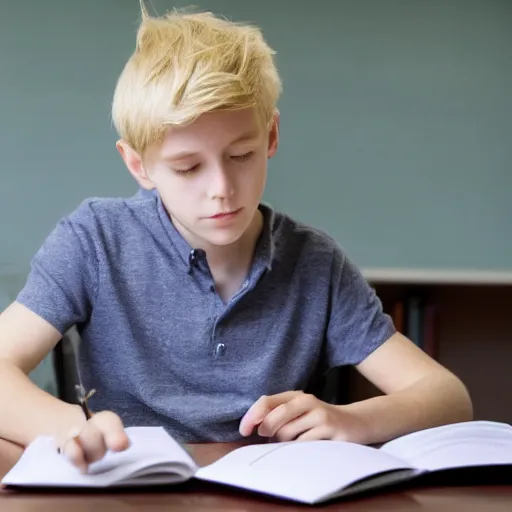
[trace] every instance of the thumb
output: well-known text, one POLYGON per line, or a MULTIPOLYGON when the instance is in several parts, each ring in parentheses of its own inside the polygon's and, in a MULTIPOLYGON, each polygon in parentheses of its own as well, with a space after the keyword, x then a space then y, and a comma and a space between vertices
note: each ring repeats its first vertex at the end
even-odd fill
POLYGON ((242 436, 248 436, 252 434, 254 430, 263 420, 264 416, 256 410, 256 412, 253 404, 248 410, 241 419, 239 427, 239 431, 242 436))

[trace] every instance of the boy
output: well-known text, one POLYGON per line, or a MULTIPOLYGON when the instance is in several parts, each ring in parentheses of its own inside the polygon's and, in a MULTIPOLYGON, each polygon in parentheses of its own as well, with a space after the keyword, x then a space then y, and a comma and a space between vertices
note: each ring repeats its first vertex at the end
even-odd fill
POLYGON ((270 49, 256 28, 231 23, 208 14, 172 14, 152 19, 144 9, 135 51, 118 80, 113 103, 113 118, 120 137, 116 147, 141 190, 130 199, 90 199, 61 221, 35 256, 26 285, 15 302, 0 317, 0 437, 24 447, 39 433, 56 435, 61 451, 83 470, 110 450, 124 450, 130 443, 122 427, 129 425, 163 425, 180 441, 229 441, 251 436, 279 440, 342 439, 360 443, 377 443, 414 430, 471 418, 471 402, 462 383, 397 332, 359 272, 330 237, 260 204, 266 180, 267 160, 276 154, 279 140, 279 117, 275 107, 282 88, 270 49), (80 360, 84 385, 97 390, 90 404, 95 413, 88 421, 78 406, 66 404, 36 388, 26 376, 58 342, 63 332, 76 324, 82 336, 80 360), (329 367, 352 364, 386 395, 345 406, 327 404, 305 391, 329 367))

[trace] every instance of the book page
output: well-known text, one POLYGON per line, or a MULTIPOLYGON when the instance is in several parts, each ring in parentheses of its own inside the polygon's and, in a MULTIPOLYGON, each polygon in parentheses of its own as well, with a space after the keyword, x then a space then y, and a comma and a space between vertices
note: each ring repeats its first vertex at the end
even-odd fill
POLYGON ((512 426, 504 423, 481 421, 473 421, 438 427, 417 432, 398 438, 383 445, 380 450, 408 461, 417 468, 431 470, 449 469, 459 467, 468 467, 490 465, 512 464, 512 426))
POLYGON ((349 443, 333 441, 272 443, 242 447, 232 452, 210 465, 202 468, 196 474, 197 478, 230 485, 307 503, 314 503, 335 495, 351 484, 360 480, 380 473, 402 469, 413 470, 410 465, 390 455, 370 447, 349 443))
POLYGON ((131 442, 130 448, 122 452, 108 452, 103 459, 90 465, 88 473, 83 475, 64 456, 57 453, 54 438, 42 435, 29 445, 18 462, 4 478, 1 483, 8 485, 75 487, 102 487, 131 484, 148 485, 155 483, 173 483, 187 480, 197 471, 197 466, 185 450, 160 427, 130 427, 125 430, 131 442))

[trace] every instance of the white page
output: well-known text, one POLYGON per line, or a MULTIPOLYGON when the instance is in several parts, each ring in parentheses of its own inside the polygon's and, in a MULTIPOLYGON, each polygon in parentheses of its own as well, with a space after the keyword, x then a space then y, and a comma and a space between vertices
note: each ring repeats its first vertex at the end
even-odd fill
POLYGON ((402 469, 413 469, 410 465, 392 456, 370 447, 349 443, 333 441, 313 441, 306 442, 272 443, 242 447, 232 452, 210 465, 202 468, 196 474, 197 478, 230 485, 309 503, 313 503, 327 498, 360 479, 386 471, 402 469))
POLYGON ((53 437, 41 436, 29 445, 18 462, 4 478, 1 483, 9 485, 52 486, 78 486, 103 487, 116 484, 123 479, 130 479, 130 483, 135 483, 132 477, 137 474, 146 475, 139 483, 149 484, 154 482, 148 474, 151 470, 156 473, 154 483, 162 483, 162 471, 167 474, 165 481, 171 483, 187 480, 194 474, 198 467, 185 450, 160 427, 130 427, 125 430, 131 442, 130 448, 122 452, 108 452, 103 459, 90 465, 88 473, 83 475, 62 455, 57 453, 53 437))
POLYGON ((417 432, 398 438, 383 445, 380 450, 408 461, 417 468, 432 470, 474 466, 512 464, 512 426, 504 423, 481 421, 459 423, 438 427, 417 432))

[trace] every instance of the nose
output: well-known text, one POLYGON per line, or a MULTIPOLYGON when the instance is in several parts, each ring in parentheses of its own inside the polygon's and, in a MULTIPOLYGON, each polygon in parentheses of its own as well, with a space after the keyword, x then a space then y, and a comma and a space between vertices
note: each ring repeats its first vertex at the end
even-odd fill
POLYGON ((235 189, 233 177, 228 169, 221 165, 217 165, 212 171, 209 177, 209 194, 211 199, 224 199, 232 197, 235 189))

